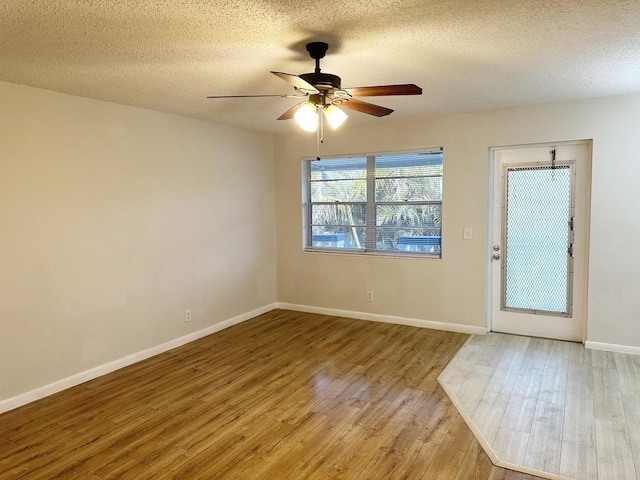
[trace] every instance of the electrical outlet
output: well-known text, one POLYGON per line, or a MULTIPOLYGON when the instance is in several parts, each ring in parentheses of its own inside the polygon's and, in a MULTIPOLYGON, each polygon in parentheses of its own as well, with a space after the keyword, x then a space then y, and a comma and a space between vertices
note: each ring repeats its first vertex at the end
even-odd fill
POLYGON ((367 291, 366 294, 366 300, 369 302, 373 302, 373 291, 367 291))
POLYGON ((471 240, 472 238, 472 228, 470 227, 464 227, 463 232, 463 239, 466 240, 471 240))
POLYGON ((190 309, 186 309, 184 312, 184 319, 185 323, 191 322, 191 311, 190 309))

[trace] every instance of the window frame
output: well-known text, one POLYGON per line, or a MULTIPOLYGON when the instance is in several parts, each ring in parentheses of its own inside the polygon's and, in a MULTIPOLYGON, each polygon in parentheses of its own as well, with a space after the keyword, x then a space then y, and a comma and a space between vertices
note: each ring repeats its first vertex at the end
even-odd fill
POLYGON ((312 172, 311 164, 320 159, 316 157, 307 157, 302 159, 302 246, 304 252, 319 253, 328 253, 354 255, 366 255, 436 259, 442 259, 442 217, 444 182, 444 147, 433 147, 421 149, 373 153, 323 156, 321 160, 366 158, 366 196, 365 201, 323 202, 312 202, 311 198, 312 172), (440 201, 376 201, 375 195, 377 178, 419 178, 410 176, 396 177, 376 177, 376 169, 375 164, 376 158, 385 156, 411 154, 413 153, 434 154, 442 154, 442 175, 428 175, 427 177, 442 179, 440 201), (416 205, 420 206, 431 205, 439 206, 441 218, 439 227, 440 231, 440 247, 438 251, 392 250, 376 249, 376 238, 377 234, 376 215, 377 207, 382 205, 416 205), (364 205, 365 211, 365 224, 360 228, 364 228, 365 234, 365 245, 361 248, 350 248, 313 245, 312 205, 335 205, 364 205))

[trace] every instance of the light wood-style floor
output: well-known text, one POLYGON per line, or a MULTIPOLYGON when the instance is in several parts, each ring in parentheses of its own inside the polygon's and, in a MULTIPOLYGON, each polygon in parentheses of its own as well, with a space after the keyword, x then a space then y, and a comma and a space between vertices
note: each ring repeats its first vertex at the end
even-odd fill
POLYGON ((341 318, 276 310, 252 320, 10 412, 0 415, 0 479, 171 479, 377 479, 528 480, 536 478, 494 466, 435 379, 466 339, 466 335, 341 318))
POLYGON ((473 336, 441 374, 440 381, 467 420, 500 461, 549 478, 561 477, 582 480, 640 480, 640 356, 585 349, 581 344, 491 333, 485 336, 473 336))

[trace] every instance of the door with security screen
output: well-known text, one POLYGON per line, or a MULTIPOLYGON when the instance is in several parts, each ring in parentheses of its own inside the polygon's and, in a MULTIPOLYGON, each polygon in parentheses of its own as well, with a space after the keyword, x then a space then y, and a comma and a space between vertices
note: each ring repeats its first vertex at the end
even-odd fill
POLYGON ((589 143, 579 143, 527 148, 495 149, 493 155, 494 184, 492 206, 492 239, 489 255, 491 277, 490 320, 492 331, 575 341, 583 341, 586 322, 586 289, 589 185, 591 156, 589 143))

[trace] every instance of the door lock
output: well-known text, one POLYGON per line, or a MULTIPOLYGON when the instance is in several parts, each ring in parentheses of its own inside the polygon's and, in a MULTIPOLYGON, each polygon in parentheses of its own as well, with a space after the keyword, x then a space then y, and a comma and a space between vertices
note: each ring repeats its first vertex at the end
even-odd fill
POLYGON ((500 246, 499 244, 495 244, 493 247, 493 250, 497 252, 498 251, 500 250, 500 246))

